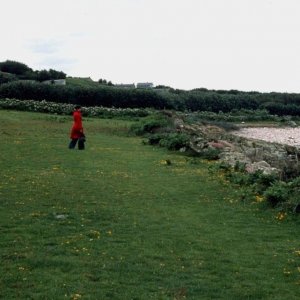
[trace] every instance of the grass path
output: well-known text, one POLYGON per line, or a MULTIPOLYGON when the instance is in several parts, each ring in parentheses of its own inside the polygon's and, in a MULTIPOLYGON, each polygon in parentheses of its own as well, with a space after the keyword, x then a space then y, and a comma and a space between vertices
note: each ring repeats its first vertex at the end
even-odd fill
POLYGON ((0 298, 5 299, 298 299, 300 292, 300 263, 299 222, 285 220, 280 222, 274 218, 274 212, 260 210, 256 204, 242 204, 238 199, 239 191, 208 172, 208 163, 191 164, 182 156, 157 148, 142 145, 140 139, 126 136, 126 130, 130 123, 123 121, 90 119, 84 120, 88 141, 86 151, 67 150, 70 118, 40 114, 0 111, 0 249, 1 261, 0 284, 0 298), (169 167, 163 163, 167 158, 173 163, 169 167))

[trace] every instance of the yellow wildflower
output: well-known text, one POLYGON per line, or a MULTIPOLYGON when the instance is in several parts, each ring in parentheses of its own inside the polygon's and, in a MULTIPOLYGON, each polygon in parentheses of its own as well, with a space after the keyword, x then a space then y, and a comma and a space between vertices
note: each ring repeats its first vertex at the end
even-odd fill
POLYGON ((264 201, 264 197, 262 196, 256 195, 255 198, 256 202, 260 203, 260 202, 264 201))
POLYGON ((277 220, 281 221, 285 218, 287 214, 283 212, 279 212, 276 217, 277 220))

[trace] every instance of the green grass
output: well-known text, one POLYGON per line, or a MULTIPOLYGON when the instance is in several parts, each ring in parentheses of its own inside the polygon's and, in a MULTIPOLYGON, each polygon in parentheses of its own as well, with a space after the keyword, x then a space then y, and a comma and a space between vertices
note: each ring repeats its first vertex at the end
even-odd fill
POLYGON ((0 110, 0 215, 1 247, 0 298, 5 299, 298 299, 300 279, 299 224, 297 220, 286 219, 279 221, 272 210, 261 210, 258 204, 244 204, 239 201, 239 191, 208 171, 209 163, 202 161, 192 165, 182 156, 157 148, 142 145, 140 138, 126 136, 130 122, 113 120, 83 119, 87 137, 86 151, 67 150, 71 118, 43 114, 7 111, 0 110), (164 164, 166 160, 171 161, 171 165, 164 164))
POLYGON ((67 77, 66 79, 66 83, 68 86, 81 87, 87 87, 85 88, 94 87, 99 87, 99 83, 88 78, 75 78, 67 77))

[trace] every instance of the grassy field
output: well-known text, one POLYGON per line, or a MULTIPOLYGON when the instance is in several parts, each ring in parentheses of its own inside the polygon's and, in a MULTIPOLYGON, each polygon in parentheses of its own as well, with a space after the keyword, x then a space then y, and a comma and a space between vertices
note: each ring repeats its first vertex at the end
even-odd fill
POLYGON ((70 117, 0 110, 0 216, 1 246, 0 299, 272 299, 298 299, 300 291, 300 260, 299 223, 288 219, 278 220, 274 211, 260 209, 258 203, 244 204, 239 201, 239 190, 223 181, 221 176, 214 176, 208 169, 210 163, 203 161, 191 164, 185 157, 162 149, 142 145, 140 138, 126 136, 130 122, 113 120, 83 119, 87 137, 86 151, 71 150, 67 148, 69 131, 72 121, 70 117), (169 159, 172 165, 164 164, 169 159))

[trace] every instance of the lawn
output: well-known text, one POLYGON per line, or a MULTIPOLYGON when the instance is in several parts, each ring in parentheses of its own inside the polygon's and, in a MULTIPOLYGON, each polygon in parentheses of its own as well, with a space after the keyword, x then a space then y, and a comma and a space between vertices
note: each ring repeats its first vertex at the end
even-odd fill
POLYGON ((67 149, 69 131, 72 123, 71 117, 0 110, 0 215, 1 247, 0 298, 5 299, 268 299, 298 299, 300 291, 300 262, 299 221, 287 218, 278 221, 274 210, 262 210, 259 203, 241 203, 237 188, 224 181, 222 177, 209 171, 210 162, 190 160, 181 155, 158 148, 143 145, 140 138, 126 135, 130 121, 91 119, 83 119, 87 137, 86 151, 72 150, 67 149), (166 164, 166 160, 172 161, 170 165, 166 164))

